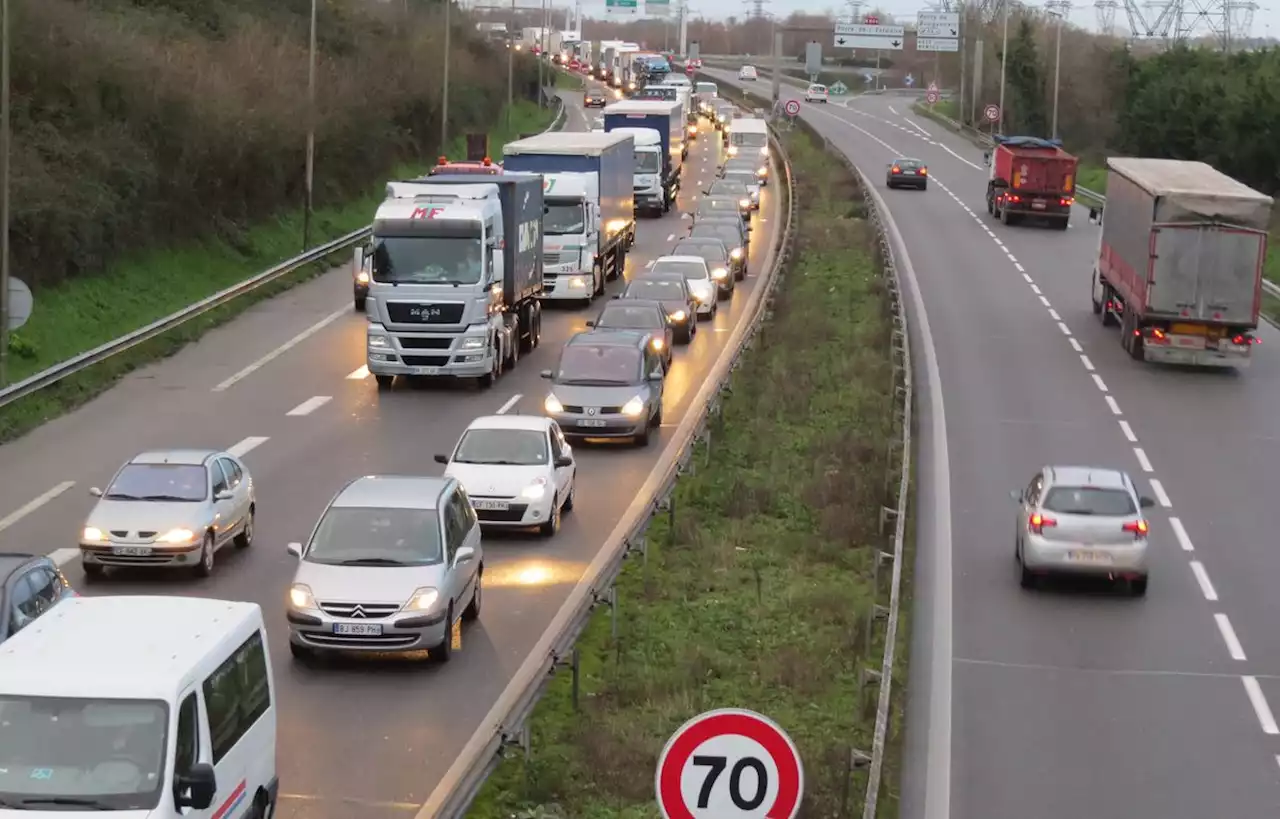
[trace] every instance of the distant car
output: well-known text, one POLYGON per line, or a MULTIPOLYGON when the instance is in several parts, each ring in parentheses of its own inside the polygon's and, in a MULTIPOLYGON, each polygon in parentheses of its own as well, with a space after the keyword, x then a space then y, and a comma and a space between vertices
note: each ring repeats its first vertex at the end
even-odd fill
POLYGON ((684 276, 695 299, 696 312, 699 318, 713 319, 718 311, 718 285, 712 278, 706 261, 700 256, 690 256, 665 256, 657 258, 647 273, 657 275, 668 273, 677 273, 684 276))
POLYGON ((598 107, 602 108, 608 105, 610 100, 610 94, 603 89, 595 88, 584 92, 583 104, 584 108, 598 107))
POLYGON ((236 457, 220 450, 172 450, 141 452, 118 470, 104 490, 93 487, 89 492, 99 499, 85 521, 79 545, 86 580, 99 579, 108 567, 191 568, 198 577, 208 577, 213 570, 216 551, 231 543, 242 549, 253 545, 256 504, 255 485, 246 466, 236 457))
POLYGON ((887 171, 886 184, 888 188, 912 187, 922 190, 927 189, 928 174, 927 165, 921 160, 906 157, 895 159, 887 171))
POLYGON ((734 118, 737 109, 732 103, 724 100, 718 100, 713 104, 714 112, 714 119, 717 129, 722 132, 724 140, 728 138, 725 130, 734 118))
POLYGON ((825 85, 813 83, 807 87, 803 98, 807 102, 814 102, 829 103, 829 90, 825 85))
POLYGON ((653 430, 662 423, 665 372, 661 359, 650 347, 648 332, 632 330, 592 330, 572 337, 565 345, 556 369, 542 371, 542 377, 551 381, 551 389, 543 402, 546 415, 558 422, 567 435, 585 438, 632 438, 637 446, 647 446, 653 430))
POLYGON ((660 84, 664 85, 684 87, 692 87, 692 81, 687 76, 672 73, 667 75, 660 84))
POLYGON ((1040 577, 1050 574, 1086 575, 1127 581, 1134 596, 1145 596, 1148 584, 1148 523, 1141 510, 1154 506, 1153 500, 1139 495, 1129 474, 1116 469, 1074 466, 1046 466, 1037 472, 1025 489, 1009 492, 1018 505, 1015 520, 1015 556, 1020 566, 1021 586, 1032 588, 1040 577))
POLYGON ((739 208, 745 220, 749 220, 754 208, 753 201, 748 188, 739 181, 722 179, 713 181, 710 187, 705 191, 706 195, 714 197, 725 196, 732 198, 737 198, 739 208))
POLYGON ((62 601, 77 595, 56 564, 48 556, 9 552, 0 552, 0 643, 11 637, 62 601))
POLYGON ((769 175, 769 161, 754 157, 734 157, 727 159, 721 169, 721 176, 732 170, 745 169, 753 172, 762 187, 767 186, 769 175))
POLYGON ((478 619, 482 603, 483 557, 479 519, 463 486, 454 477, 376 476, 360 477, 345 485, 327 505, 307 543, 288 543, 288 552, 298 559, 286 609, 291 655, 301 660, 336 651, 370 653, 426 651, 441 663, 451 658, 453 624, 478 619))
POLYGON ((665 369, 670 369, 673 355, 672 350, 675 332, 665 307, 660 301, 636 299, 617 299, 608 303, 595 320, 586 322, 588 327, 603 330, 627 329, 649 331, 652 335, 650 340, 651 348, 661 356, 665 369))
POLYGON ((711 276, 718 286, 719 296, 723 298, 732 298, 736 289, 736 268, 726 244, 720 239, 707 237, 681 239, 671 251, 671 256, 701 256, 711 271, 711 276))
POLYGON ((758 210, 760 206, 761 191, 762 185, 754 167, 736 167, 727 169, 721 174, 720 179, 729 182, 733 182, 743 185, 747 190, 753 209, 758 210))
POLYGON ((743 81, 756 81, 758 78, 758 73, 756 67, 747 65, 741 67, 738 73, 738 80, 743 81))
POLYGON ((663 305, 673 329, 675 343, 688 345, 696 334, 696 301, 683 274, 649 274, 636 277, 629 283, 618 298, 622 300, 637 299, 658 301, 663 305))
POLYGON ((446 465, 445 476, 457 479, 466 490, 482 527, 537 528, 543 536, 554 536, 560 529, 562 513, 573 510, 576 482, 576 461, 557 424, 552 419, 526 415, 492 415, 475 419, 465 430, 451 455, 436 454, 435 461, 446 465))
POLYGON ((693 218, 695 225, 700 218, 719 215, 724 216, 737 216, 744 226, 744 230, 752 231, 750 207, 743 209, 740 204, 742 200, 741 196, 719 195, 708 195, 699 199, 693 218))

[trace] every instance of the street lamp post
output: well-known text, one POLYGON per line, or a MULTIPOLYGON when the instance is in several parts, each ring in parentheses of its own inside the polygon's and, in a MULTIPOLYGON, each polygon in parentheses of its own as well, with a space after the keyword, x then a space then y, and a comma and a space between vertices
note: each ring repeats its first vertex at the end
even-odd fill
POLYGON ((1054 139, 1058 139, 1058 122, 1060 79, 1060 69, 1062 30, 1065 20, 1065 14, 1059 14, 1056 36, 1053 103, 1051 132, 1054 139))
POLYGON ((310 13, 308 91, 307 128, 305 170, 305 199, 303 237, 303 251, 310 246, 310 231, 313 206, 314 158, 315 148, 316 98, 317 22, 317 0, 312 0, 310 13))
POLYGON ((505 128, 510 134, 513 103, 514 103, 514 57, 516 42, 512 38, 518 27, 518 21, 516 15, 516 0, 511 0, 511 12, 512 30, 507 37, 508 58, 507 62, 508 74, 508 84, 507 105, 505 111, 505 128))
POLYGON ((10 106, 10 9, 9 0, 0 0, 0 104, 0 386, 7 385, 8 379, 10 280, 9 258, 10 254, 9 234, 10 212, 10 143, 11 139, 10 106))
POLYGON ((1007 65, 1009 10, 1011 0, 1003 0, 1003 10, 1004 14, 1003 25, 1000 84, 999 97, 999 113, 996 125, 1003 133, 1003 119, 1005 115, 1005 96, 1007 65))
POLYGON ((444 54, 442 78, 442 90, 440 151, 444 153, 448 140, 449 98, 449 76, 451 48, 451 30, 450 11, 453 0, 444 0, 444 54))

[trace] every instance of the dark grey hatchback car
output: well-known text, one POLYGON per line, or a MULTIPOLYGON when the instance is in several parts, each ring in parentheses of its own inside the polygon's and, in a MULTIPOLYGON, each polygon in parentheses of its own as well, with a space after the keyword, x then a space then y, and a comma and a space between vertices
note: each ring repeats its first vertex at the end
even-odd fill
POLYGON ((63 600, 77 595, 55 563, 49 557, 25 553, 0 552, 0 643, 14 635, 63 600))

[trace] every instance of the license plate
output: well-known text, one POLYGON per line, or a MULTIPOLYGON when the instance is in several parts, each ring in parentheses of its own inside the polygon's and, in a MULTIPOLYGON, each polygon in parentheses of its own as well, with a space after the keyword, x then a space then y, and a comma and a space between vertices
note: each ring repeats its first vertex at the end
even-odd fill
POLYGON ((152 548, 141 546, 114 546, 112 549, 112 554, 122 556, 147 556, 152 554, 152 548))
POLYGON ((1170 328, 1170 333, 1176 335, 1196 335, 1203 336, 1208 335, 1208 327, 1204 325, 1200 325, 1184 323, 1174 323, 1170 328))
POLYGON ((493 511, 507 511, 510 507, 510 503, 506 501, 490 500, 472 500, 473 506, 476 510, 493 511))
POLYGON ((383 632, 381 624, 355 624, 339 623, 333 625, 333 633, 338 635, 357 636, 381 636, 383 632))
MULTIPOLYGON (((1176 347, 1187 349, 1205 349, 1207 344, 1206 339, 1201 336, 1173 336, 1172 339, 1176 347)), ((1213 346, 1217 346, 1216 342, 1212 342, 1213 346)))
POLYGON ((1043 210, 1046 206, 1044 202, 1039 201, 1035 201, 1031 204, 1033 209, 1043 210))
POLYGON ((905 172, 904 170, 904 175, 909 175, 913 176, 917 173, 913 170, 906 170, 905 172))
POLYGON ((579 419, 576 426, 583 427, 601 428, 606 426, 606 421, 598 419, 579 419))
POLYGON ((1074 562, 1104 564, 1108 564, 1112 562, 1111 556, 1105 553, 1092 550, 1074 550, 1068 552, 1068 558, 1074 562))
POLYGON ((432 376, 439 375, 442 369, 438 367, 413 367, 413 375, 428 376, 432 376))

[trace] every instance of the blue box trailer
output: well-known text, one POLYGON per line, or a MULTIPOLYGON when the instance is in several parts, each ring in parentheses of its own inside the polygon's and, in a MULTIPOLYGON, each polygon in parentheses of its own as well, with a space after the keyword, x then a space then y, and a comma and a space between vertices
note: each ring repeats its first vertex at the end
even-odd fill
POLYGON ((619 128, 647 128, 657 132, 661 141, 664 159, 663 177, 674 180, 679 176, 684 150, 685 126, 684 105, 681 101, 641 100, 614 102, 602 109, 605 131, 609 132, 619 128))

